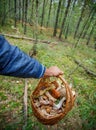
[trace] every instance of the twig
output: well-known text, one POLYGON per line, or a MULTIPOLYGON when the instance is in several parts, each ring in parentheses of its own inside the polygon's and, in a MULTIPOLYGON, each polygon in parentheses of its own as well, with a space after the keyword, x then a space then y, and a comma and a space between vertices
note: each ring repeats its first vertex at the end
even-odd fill
POLYGON ((25 120, 24 124, 25 123, 23 127, 23 130, 25 130, 27 125, 27 90, 28 88, 27 83, 27 79, 25 79, 25 83, 24 94, 24 122, 25 120))
POLYGON ((70 76, 71 75, 78 69, 79 65, 78 65, 73 69, 72 70, 68 75, 69 78, 70 76))
POLYGON ((77 64, 85 70, 87 74, 92 75, 90 76, 95 76, 96 78, 96 73, 93 72, 87 68, 83 65, 82 66, 82 62, 81 64, 80 61, 74 60, 76 64, 77 64))

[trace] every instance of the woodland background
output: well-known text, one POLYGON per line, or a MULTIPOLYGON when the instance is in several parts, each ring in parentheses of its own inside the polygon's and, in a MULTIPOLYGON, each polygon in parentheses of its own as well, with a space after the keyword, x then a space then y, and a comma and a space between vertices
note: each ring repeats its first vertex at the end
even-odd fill
POLYGON ((32 91, 36 86, 39 80, 35 79, 26 79, 3 76, 0 76, 0 129, 6 129, 4 130, 13 129, 25 129, 31 130, 29 129, 44 130, 50 129, 57 130, 55 129, 62 130, 96 130, 96 0, 0 0, 0 34, 4 35, 8 41, 12 44, 17 46, 23 51, 39 60, 43 64, 48 67, 54 65, 56 65, 64 71, 64 77, 69 83, 73 84, 73 86, 76 91, 76 100, 74 108, 69 112, 67 116, 56 125, 54 126, 45 126, 38 122, 34 116, 33 117, 30 101, 30 95, 32 91), (27 89, 27 94, 28 99, 23 100, 26 93, 27 89), (27 102, 27 106, 24 105, 24 102, 27 102))

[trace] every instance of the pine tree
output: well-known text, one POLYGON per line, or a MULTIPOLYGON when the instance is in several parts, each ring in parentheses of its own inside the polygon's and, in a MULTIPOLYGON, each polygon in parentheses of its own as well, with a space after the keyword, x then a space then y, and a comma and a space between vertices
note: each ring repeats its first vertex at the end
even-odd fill
POLYGON ((59 0, 57 12, 55 23, 54 29, 53 36, 56 36, 57 30, 58 21, 59 17, 60 7, 61 9, 61 4, 62 0, 59 0))
POLYGON ((71 0, 68 0, 67 8, 66 8, 64 16, 61 27, 61 32, 60 30, 59 38, 61 38, 63 31, 65 23, 68 13, 69 8, 71 3, 71 0))

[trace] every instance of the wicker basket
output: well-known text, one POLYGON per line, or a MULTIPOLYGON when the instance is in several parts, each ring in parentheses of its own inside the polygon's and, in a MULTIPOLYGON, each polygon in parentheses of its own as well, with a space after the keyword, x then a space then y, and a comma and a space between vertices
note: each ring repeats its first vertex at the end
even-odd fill
POLYGON ((47 88, 54 82, 52 80, 52 83, 50 78, 45 78, 45 77, 40 79, 40 80, 37 86, 34 91, 34 93, 33 91, 30 97, 31 97, 31 103, 32 109, 34 114, 41 123, 47 125, 51 125, 55 124, 63 118, 72 108, 74 104, 75 97, 76 97, 75 95, 73 96, 72 90, 66 81, 62 76, 59 76, 59 77, 55 77, 55 81, 59 78, 59 79, 63 84, 65 86, 66 92, 66 99, 64 111, 61 113, 52 117, 46 117, 43 115, 41 113, 35 105, 34 101, 34 97, 35 98, 40 94, 40 90, 45 88, 44 87, 44 85, 46 89, 47 88))

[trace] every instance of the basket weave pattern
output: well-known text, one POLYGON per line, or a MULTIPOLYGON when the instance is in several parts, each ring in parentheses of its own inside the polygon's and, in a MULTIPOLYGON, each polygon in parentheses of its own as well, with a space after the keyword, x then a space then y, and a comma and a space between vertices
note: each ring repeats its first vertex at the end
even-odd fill
POLYGON ((45 77, 40 79, 40 80, 37 86, 34 91, 31 95, 31 104, 33 112, 37 119, 43 124, 47 125, 51 125, 55 124, 63 118, 64 118, 64 117, 72 108, 74 104, 75 99, 75 95, 73 95, 72 90, 69 85, 66 81, 62 76, 57 77, 59 78, 55 78, 55 81, 51 81, 50 78, 45 78, 45 77), (63 108, 62 106, 62 110, 63 109, 59 114, 55 114, 54 116, 46 116, 41 113, 40 108, 39 110, 37 106, 36 108, 35 101, 36 100, 41 96, 40 94, 44 95, 42 94, 44 93, 40 93, 42 89, 43 90, 46 89, 46 91, 50 91, 47 89, 50 88, 50 87, 53 83, 55 87, 58 79, 61 81, 64 86, 66 91, 66 97, 64 109, 63 108))

